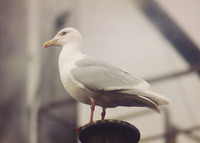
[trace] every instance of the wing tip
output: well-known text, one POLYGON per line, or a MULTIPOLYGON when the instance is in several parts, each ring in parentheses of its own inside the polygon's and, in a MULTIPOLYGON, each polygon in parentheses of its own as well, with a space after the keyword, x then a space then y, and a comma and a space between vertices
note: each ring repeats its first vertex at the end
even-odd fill
POLYGON ((156 112, 160 114, 161 114, 161 113, 160 109, 156 106, 155 107, 151 107, 149 108, 156 112))
POLYGON ((171 99, 170 101, 170 99, 166 97, 162 97, 162 99, 159 99, 158 105, 166 105, 170 104, 171 99))

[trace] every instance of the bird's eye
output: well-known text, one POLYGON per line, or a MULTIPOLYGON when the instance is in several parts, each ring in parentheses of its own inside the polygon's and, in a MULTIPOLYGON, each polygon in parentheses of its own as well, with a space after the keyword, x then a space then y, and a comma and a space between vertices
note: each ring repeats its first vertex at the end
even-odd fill
POLYGON ((67 32, 61 32, 62 37, 63 36, 67 34, 67 32))

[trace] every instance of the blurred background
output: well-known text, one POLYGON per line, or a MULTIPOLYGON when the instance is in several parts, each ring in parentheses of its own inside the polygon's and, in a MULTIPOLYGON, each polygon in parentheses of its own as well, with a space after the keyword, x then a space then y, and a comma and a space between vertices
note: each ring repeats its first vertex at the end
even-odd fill
MULTIPOLYGON (((170 0, 166 1, 156 0, 87 0, 83 1, 79 0, 14 0, 0 0, 0 143, 6 143, 77 143, 76 128, 89 122, 90 110, 89 106, 77 102, 68 95, 62 86, 59 75, 57 62, 61 48, 57 47, 53 47, 48 49, 43 49, 42 44, 47 40, 51 39, 60 30, 65 27, 75 27, 82 33, 83 39, 83 49, 84 53, 103 59, 118 66, 132 74, 139 76, 147 81, 152 85, 151 89, 171 99, 170 105, 161 108, 162 112, 158 114, 146 108, 123 107, 119 107, 112 109, 107 109, 107 119, 117 119, 126 121, 136 126, 141 131, 141 139, 140 143, 195 143, 200 142, 200 71, 200 0, 170 0)), ((99 120, 101 109, 97 107, 95 113, 95 120, 99 120)))

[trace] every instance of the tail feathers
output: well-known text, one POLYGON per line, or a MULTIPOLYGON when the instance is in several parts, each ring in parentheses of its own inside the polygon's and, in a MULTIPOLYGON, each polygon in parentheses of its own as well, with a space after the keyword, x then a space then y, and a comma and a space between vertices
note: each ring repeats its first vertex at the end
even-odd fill
POLYGON ((169 104, 170 100, 170 99, 161 95, 150 90, 147 90, 143 92, 143 96, 150 99, 151 100, 152 100, 158 104, 159 105, 165 105, 169 104))
POLYGON ((121 92, 129 94, 136 95, 140 96, 142 99, 142 97, 151 101, 158 106, 160 105, 164 105, 169 104, 170 99, 159 94, 147 89, 147 90, 136 89, 133 89, 129 90, 124 90, 121 92))
POLYGON ((159 110, 158 105, 151 100, 145 97, 138 95, 139 97, 145 101, 146 105, 146 107, 147 107, 158 113, 160 113, 160 108, 159 110))

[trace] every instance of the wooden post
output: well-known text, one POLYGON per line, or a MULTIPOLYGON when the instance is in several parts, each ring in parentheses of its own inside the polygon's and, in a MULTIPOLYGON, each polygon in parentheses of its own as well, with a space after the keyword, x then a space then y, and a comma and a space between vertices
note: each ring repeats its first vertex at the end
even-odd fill
POLYGON ((117 120, 98 120, 100 121, 95 121, 87 124, 81 128, 80 132, 78 133, 80 142, 83 143, 138 143, 140 139, 140 133, 138 129, 134 126, 126 122, 117 120))

